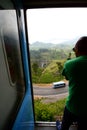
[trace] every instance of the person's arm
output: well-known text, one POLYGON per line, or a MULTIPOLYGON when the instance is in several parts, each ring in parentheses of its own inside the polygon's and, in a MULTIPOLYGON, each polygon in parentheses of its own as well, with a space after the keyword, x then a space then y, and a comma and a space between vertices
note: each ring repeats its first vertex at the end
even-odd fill
POLYGON ((69 80, 67 75, 66 72, 65 65, 62 72, 63 77, 64 75, 67 81, 68 80, 69 80))

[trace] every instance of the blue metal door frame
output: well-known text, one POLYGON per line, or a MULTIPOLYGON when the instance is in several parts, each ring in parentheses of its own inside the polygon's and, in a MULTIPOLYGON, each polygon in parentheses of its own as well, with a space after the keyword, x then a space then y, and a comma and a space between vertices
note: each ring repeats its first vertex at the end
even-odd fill
POLYGON ((25 31, 24 20, 24 15, 23 10, 21 11, 19 10, 17 14, 18 15, 18 19, 19 33, 20 39, 21 49, 23 62, 24 70, 25 79, 26 89, 25 94, 21 107, 19 111, 16 119, 12 130, 34 130, 34 115, 33 102, 31 88, 30 73, 28 61, 28 55, 26 41, 25 31))

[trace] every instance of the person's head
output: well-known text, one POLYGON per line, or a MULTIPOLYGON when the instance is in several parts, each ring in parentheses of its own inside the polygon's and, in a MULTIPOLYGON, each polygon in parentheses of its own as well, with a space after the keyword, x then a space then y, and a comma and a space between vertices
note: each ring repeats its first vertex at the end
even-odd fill
POLYGON ((87 55, 87 36, 84 36, 80 38, 76 43, 74 49, 73 47, 73 51, 75 52, 76 57, 80 56, 87 55))

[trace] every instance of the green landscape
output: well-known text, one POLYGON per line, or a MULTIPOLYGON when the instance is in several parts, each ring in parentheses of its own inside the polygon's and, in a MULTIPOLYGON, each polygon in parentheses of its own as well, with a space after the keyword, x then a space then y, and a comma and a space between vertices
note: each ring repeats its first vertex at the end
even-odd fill
POLYGON ((35 83, 50 83, 58 81, 63 79, 64 78, 61 73, 62 73, 63 66, 65 62, 66 61, 71 58, 74 57, 74 53, 72 53, 72 49, 74 45, 73 43, 71 44, 68 43, 64 44, 65 43, 61 44, 57 44, 57 45, 50 43, 47 44, 45 43, 36 42, 36 43, 30 45, 30 52, 31 68, 32 82, 35 83))
POLYGON ((47 122, 51 121, 49 122, 56 121, 57 119, 61 121, 62 119, 63 112, 65 104, 66 99, 65 98, 55 102, 51 103, 43 103, 43 99, 44 101, 43 97, 42 99, 39 99, 35 100, 35 104, 34 102, 35 108, 35 120, 38 121, 49 121, 47 122))
MULTIPOLYGON (((74 52, 73 54, 72 49, 74 46, 74 41, 70 41, 70 42, 59 44, 46 43, 38 42, 34 43, 30 45, 29 44, 30 52, 31 69, 32 83, 37 84, 48 84, 54 82, 61 81, 59 80, 64 80, 64 77, 62 75, 62 71, 64 63, 68 60, 74 57, 74 52)), ((35 112, 35 120, 40 121, 56 121, 54 120, 59 119, 61 122, 61 118, 63 114, 63 110, 65 105, 66 98, 62 99, 52 103, 44 103, 43 101, 44 99, 42 98, 38 99, 40 98, 34 100, 35 112)))

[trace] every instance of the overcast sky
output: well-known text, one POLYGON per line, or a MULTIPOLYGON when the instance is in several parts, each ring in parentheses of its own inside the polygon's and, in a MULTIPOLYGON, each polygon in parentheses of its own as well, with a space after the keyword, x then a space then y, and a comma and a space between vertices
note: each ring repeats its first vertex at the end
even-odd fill
POLYGON ((27 18, 28 28, 29 42, 30 44, 37 41, 48 43, 49 42, 53 43, 57 43, 73 39, 74 38, 79 37, 85 35, 87 35, 87 8, 56 8, 52 9, 48 8, 50 9, 29 9, 27 12, 27 18))

